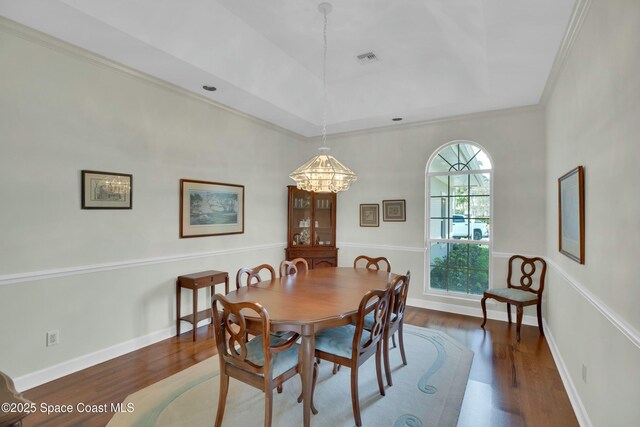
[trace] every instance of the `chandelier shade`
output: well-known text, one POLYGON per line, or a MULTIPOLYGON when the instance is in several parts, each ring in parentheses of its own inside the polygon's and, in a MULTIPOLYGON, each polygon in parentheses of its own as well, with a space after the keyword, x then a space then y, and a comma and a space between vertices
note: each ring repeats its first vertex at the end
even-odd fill
POLYGON ((328 154, 329 147, 320 147, 320 154, 312 158, 289 175, 297 184, 297 188, 308 191, 323 193, 346 191, 357 178, 355 173, 332 156, 328 154))
POLYGON ((332 156, 328 154, 326 124, 326 101, 327 97, 326 80, 327 36, 327 15, 332 9, 332 4, 324 2, 318 5, 318 9, 324 16, 323 38, 324 42, 323 57, 323 90, 324 94, 323 101, 323 121, 322 136, 323 146, 319 148, 320 154, 312 158, 305 163, 289 175, 297 184, 297 188, 308 191, 323 193, 344 191, 348 189, 353 182, 358 179, 355 173, 332 156))

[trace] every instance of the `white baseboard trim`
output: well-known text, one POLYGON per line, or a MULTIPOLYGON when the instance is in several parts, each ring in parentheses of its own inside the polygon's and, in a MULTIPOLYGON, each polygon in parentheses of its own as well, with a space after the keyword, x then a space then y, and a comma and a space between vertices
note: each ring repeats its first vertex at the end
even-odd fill
MULTIPOLYGON (((407 298, 407 305, 420 308, 424 308, 439 311, 464 315, 481 318, 483 318, 482 310, 478 301, 478 307, 461 306, 456 304, 451 304, 415 298, 407 298)), ((506 306, 504 304, 505 310, 502 311, 487 310, 487 318, 494 320, 507 321, 506 306)), ((526 325, 535 326, 537 327, 537 317, 529 315, 524 315, 522 323, 526 325)), ((515 322, 515 316, 513 318, 515 322)))
MULTIPOLYGON (((75 358, 41 370, 18 377, 14 381, 17 390, 21 392, 98 364, 123 355, 174 336, 176 332, 175 326, 143 336, 88 354, 75 358)), ((185 324, 184 332, 191 330, 191 326, 185 324)))
POLYGON ((592 427, 592 424, 590 420, 577 390, 559 350, 556 343, 551 330, 548 325, 545 319, 543 319, 543 324, 545 332, 545 336, 554 360, 571 403, 575 414, 581 427, 592 427))

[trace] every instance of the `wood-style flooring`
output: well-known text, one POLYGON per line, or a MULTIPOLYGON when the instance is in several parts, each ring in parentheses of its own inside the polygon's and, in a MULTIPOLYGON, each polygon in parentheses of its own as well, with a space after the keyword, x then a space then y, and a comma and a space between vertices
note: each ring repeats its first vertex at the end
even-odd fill
MULTIPOLYGON (((479 327, 482 319, 422 309, 407 307, 405 323, 442 330, 474 351, 474 357, 458 427, 505 427, 518 426, 557 427, 579 426, 545 338, 540 336, 537 328, 523 325, 521 342, 515 341, 515 324, 489 320, 484 331, 479 327)), ((212 328, 204 326, 198 329, 198 340, 194 343, 190 332, 174 337, 24 392, 25 397, 39 404, 63 405, 119 403, 128 395, 216 354, 212 328)), ((45 415, 39 412, 24 418, 23 426, 104 426, 113 414, 80 414, 75 411, 71 414, 45 415)))

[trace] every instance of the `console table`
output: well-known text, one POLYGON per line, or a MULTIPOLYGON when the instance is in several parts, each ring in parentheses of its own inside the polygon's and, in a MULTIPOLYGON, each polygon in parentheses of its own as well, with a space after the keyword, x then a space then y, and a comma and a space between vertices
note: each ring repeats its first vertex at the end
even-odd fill
POLYGON ((209 317, 213 324, 213 314, 210 307, 201 311, 197 311, 198 303, 198 289, 210 287, 212 297, 215 293, 215 285, 225 283, 225 294, 229 294, 229 280, 227 272, 212 270, 205 271, 179 276, 176 281, 176 299, 177 315, 176 322, 177 336, 180 336, 180 327, 181 321, 187 321, 193 325, 193 341, 196 341, 196 331, 198 322, 209 317), (181 292, 182 288, 191 289, 193 292, 193 309, 192 314, 181 316, 181 292))

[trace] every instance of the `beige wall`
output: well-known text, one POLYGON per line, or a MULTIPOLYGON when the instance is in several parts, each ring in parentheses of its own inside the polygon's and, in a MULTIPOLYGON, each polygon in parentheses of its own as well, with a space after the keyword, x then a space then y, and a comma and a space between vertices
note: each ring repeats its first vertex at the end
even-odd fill
POLYGON ((636 266, 640 252, 640 232, 637 226, 640 201, 637 182, 640 157, 640 54, 640 3, 636 0, 593 0, 589 11, 553 91, 546 110, 547 130, 547 254, 554 265, 551 271, 546 319, 575 388, 592 424, 596 426, 631 426, 640 423, 640 333, 640 291, 636 266), (557 178, 580 164, 585 167, 586 259, 583 266, 558 253, 557 178), (587 365, 587 381, 582 381, 582 364, 587 365))
MULTIPOLYGON (((117 345, 126 347, 150 334, 156 338, 169 334, 175 318, 175 276, 210 269, 234 272, 242 265, 279 262, 284 255, 287 174, 304 159, 299 137, 215 106, 164 84, 135 75, 5 21, 0 21, 0 169, 3 183, 0 187, 0 335, 2 343, 0 369, 15 378, 117 345), (245 185, 245 233, 239 235, 185 239, 179 239, 179 180, 183 178, 241 184, 245 185), (133 173, 133 210, 80 210, 80 173, 81 169, 133 173), (45 333, 59 328, 61 345, 45 348, 45 333)), ((192 297, 185 291, 184 306, 189 308, 192 297)), ((201 298, 203 309, 207 299, 201 298)))
MULTIPOLYGON (((425 169, 430 156, 443 145, 454 140, 471 140, 485 149, 492 158, 493 201, 492 246, 492 286, 505 286, 507 254, 518 253, 540 255, 545 251, 545 133, 543 112, 536 108, 524 108, 453 119, 418 125, 394 127, 330 138, 332 153, 359 174, 358 180, 349 191, 339 195, 337 222, 341 265, 349 265, 355 256, 364 253, 389 256, 395 271, 410 269, 412 273, 410 296, 414 304, 450 309, 469 314, 480 314, 479 301, 467 301, 424 294, 425 270, 425 169), (380 221, 380 228, 359 227, 359 204, 364 203, 380 203, 386 199, 406 199, 407 221, 398 223, 380 221)), ((495 316, 505 320, 504 306, 488 306, 500 310, 495 316)))

